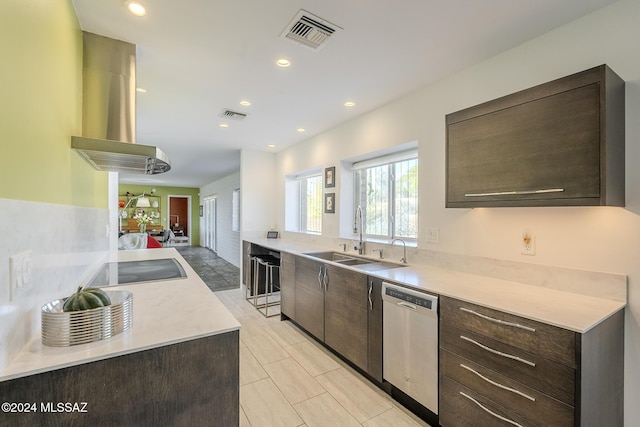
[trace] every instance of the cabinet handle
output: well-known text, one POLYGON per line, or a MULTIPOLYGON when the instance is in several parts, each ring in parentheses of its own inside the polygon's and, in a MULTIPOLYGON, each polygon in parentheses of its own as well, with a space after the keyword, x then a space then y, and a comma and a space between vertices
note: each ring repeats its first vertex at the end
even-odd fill
POLYGON ((516 389, 503 385, 492 380, 484 376, 475 370, 461 363, 459 366, 473 373, 485 381, 493 385, 502 389, 519 395, 534 402, 536 401, 536 399, 516 389))
POLYGON ((324 288, 325 292, 327 290, 328 280, 327 267, 325 266, 324 270, 324 274, 323 279, 324 288))
POLYGON ((537 194, 550 193, 563 192, 566 190, 562 188, 553 188, 551 189, 530 190, 518 191, 507 191, 497 192, 475 193, 466 193, 464 197, 476 197, 493 196, 516 195, 524 195, 537 194))
POLYGON ((318 281, 321 289, 322 288, 323 288, 322 276, 323 266, 320 266, 320 268, 318 276, 318 281))
POLYGON ((495 413, 484 406, 482 404, 472 397, 461 391, 458 393, 464 397, 470 400, 483 410, 493 416, 501 420, 513 425, 517 427, 523 427, 522 425, 514 421, 495 413))
POLYGON ((370 281, 368 293, 368 299, 370 306, 370 311, 374 310, 373 309, 372 302, 372 293, 373 283, 371 279, 370 281))
POLYGON ((514 355, 509 354, 493 349, 465 336, 460 335, 460 338, 473 344, 481 348, 494 354, 520 362, 528 365, 532 367, 536 367, 536 364, 527 360, 514 355))
POLYGON ((460 307, 460 310, 474 315, 489 321, 500 324, 505 326, 509 326, 525 330, 531 332, 536 332, 536 329, 526 326, 515 323, 502 320, 493 318, 482 314, 464 307, 460 307))

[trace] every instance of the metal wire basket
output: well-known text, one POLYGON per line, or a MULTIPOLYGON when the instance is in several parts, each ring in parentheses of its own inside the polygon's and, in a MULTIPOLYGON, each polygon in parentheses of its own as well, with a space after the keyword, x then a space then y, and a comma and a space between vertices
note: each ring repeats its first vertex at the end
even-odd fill
POLYGON ((53 301, 46 304, 41 308, 41 314, 42 344, 49 346, 62 347, 88 343, 106 339, 118 334, 130 328, 132 324, 133 314, 132 316, 133 297, 132 293, 127 291, 106 291, 112 301, 111 305, 87 310, 68 312, 63 312, 63 306, 66 298, 53 301))

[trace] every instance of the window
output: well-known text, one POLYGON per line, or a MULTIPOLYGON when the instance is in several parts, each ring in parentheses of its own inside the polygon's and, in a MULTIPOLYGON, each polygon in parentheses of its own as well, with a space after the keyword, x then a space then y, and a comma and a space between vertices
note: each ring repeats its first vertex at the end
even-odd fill
POLYGON ((316 233, 320 234, 322 231, 322 175, 317 175, 299 179, 300 208, 299 231, 309 233, 316 233))
POLYGON ((285 219, 285 228, 289 231, 293 231, 314 234, 322 234, 323 194, 322 190, 323 180, 322 174, 320 168, 287 177, 287 183, 285 219))
POLYGON ((365 161, 354 164, 356 189, 355 194, 355 205, 363 207, 364 227, 363 234, 369 239, 387 239, 400 238, 411 241, 418 239, 418 165, 417 152, 413 150, 408 152, 365 161))

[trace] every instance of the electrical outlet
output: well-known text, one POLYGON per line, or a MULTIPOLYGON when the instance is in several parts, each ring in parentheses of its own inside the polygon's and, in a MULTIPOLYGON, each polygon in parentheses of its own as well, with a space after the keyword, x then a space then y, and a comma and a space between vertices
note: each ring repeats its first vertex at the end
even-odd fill
POLYGON ((10 300, 13 300, 24 293, 26 291, 31 280, 32 268, 32 264, 31 255, 32 251, 28 250, 14 255, 9 258, 10 274, 10 300))
POLYGON ((521 247, 521 254, 526 255, 536 255, 536 240, 535 235, 531 234, 528 230, 524 230, 522 234, 521 247))
POLYGON ((437 227, 427 227, 426 230, 426 242, 429 243, 439 243, 439 228, 437 227))

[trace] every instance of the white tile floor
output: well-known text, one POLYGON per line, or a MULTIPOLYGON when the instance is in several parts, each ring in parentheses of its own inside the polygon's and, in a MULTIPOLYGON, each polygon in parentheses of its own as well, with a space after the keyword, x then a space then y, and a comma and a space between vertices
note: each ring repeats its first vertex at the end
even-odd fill
POLYGON ((240 426, 263 427, 305 426, 309 427, 360 426, 372 427, 379 426, 429 426, 393 400, 389 396, 289 322, 281 322, 279 317, 264 318, 244 297, 240 289, 216 292, 217 296, 230 310, 242 325, 240 336, 240 426))

